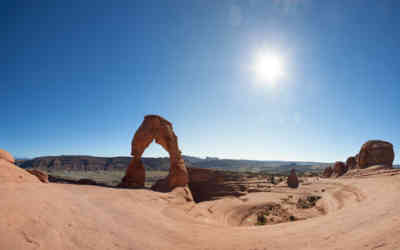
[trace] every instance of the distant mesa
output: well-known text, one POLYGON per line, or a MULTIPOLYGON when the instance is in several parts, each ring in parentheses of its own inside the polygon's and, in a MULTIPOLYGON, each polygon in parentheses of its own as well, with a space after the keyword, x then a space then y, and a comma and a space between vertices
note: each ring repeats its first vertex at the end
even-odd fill
MULTIPOLYGON (((104 157, 79 155, 62 155, 58 156, 46 156, 38 157, 33 159, 17 160, 15 164, 25 169, 38 169, 45 172, 62 171, 125 171, 132 160, 132 157, 128 156, 104 157)), ((201 168, 210 168, 223 170, 227 170, 255 172, 262 171, 268 173, 276 173, 287 174, 293 168, 298 172, 310 172, 317 173, 323 170, 329 164, 320 162, 298 162, 276 161, 237 160, 229 159, 207 160, 208 159, 184 155, 182 154, 186 167, 191 166, 201 168)), ((169 157, 142 157, 141 160, 146 171, 155 170, 168 171, 170 167, 169 157)))
POLYGON ((220 159, 217 157, 206 157, 205 160, 209 161, 213 161, 218 160, 220 159))
POLYGON ((160 116, 156 115, 147 115, 135 134, 132 141, 131 154, 133 158, 120 185, 122 187, 137 187, 141 188, 144 187, 145 181, 145 169, 141 160, 142 155, 145 149, 150 145, 153 140, 164 148, 169 154, 170 162, 170 166, 168 178, 168 185, 170 189, 181 186, 186 186, 189 182, 189 177, 180 150, 179 150, 177 137, 173 130, 172 124, 168 121, 160 116))

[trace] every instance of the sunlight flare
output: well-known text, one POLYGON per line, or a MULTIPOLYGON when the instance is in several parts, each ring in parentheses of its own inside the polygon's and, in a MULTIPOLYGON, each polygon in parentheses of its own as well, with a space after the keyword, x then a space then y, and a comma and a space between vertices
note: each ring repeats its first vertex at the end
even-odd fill
POLYGON ((275 54, 267 53, 259 53, 256 57, 255 62, 253 66, 253 70, 255 74, 258 81, 267 83, 274 84, 284 75, 283 64, 283 58, 275 54))

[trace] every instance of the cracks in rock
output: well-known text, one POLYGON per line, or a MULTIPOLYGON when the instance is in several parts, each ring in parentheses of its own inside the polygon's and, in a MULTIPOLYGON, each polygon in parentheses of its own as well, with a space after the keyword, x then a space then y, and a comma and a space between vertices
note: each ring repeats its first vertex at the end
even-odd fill
POLYGON ((38 249, 40 247, 40 243, 34 240, 24 231, 21 232, 21 233, 25 241, 31 244, 33 244, 37 246, 38 249))

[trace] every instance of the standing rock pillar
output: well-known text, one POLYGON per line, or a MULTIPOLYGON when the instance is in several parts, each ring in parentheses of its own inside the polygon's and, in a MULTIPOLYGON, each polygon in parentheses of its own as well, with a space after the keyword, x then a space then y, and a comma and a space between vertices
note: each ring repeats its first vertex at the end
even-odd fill
POLYGON ((120 186, 123 187, 128 187, 143 188, 145 185, 145 169, 142 162, 140 158, 136 157, 134 157, 131 161, 126 171, 125 177, 123 178, 121 183, 120 186))
POLYGON ((299 183, 296 173, 294 169, 292 169, 289 176, 288 177, 287 181, 288 187, 293 188, 298 188, 299 184, 299 183))

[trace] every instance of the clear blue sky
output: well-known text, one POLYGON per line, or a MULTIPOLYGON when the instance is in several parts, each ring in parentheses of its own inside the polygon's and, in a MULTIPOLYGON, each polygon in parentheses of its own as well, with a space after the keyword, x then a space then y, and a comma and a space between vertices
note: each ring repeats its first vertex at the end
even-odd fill
MULTIPOLYGON (((131 138, 146 114, 159 114, 172 122, 183 153, 188 155, 269 160, 297 160, 328 161, 343 160, 356 153, 364 142, 370 139, 388 140, 395 145, 396 154, 400 154, 400 28, 399 1, 375 1, 357 0, 329 1, 309 0, 165 1, 39 1, 9 1, 1 5, 1 44, 0 105, 2 109, 0 133, 1 147, 20 157, 67 154, 103 155, 129 155, 131 138), (256 80, 250 68, 260 50, 272 51, 283 59, 284 74, 274 86, 256 80)), ((144 155, 149 156, 167 155, 153 143, 144 155)))

